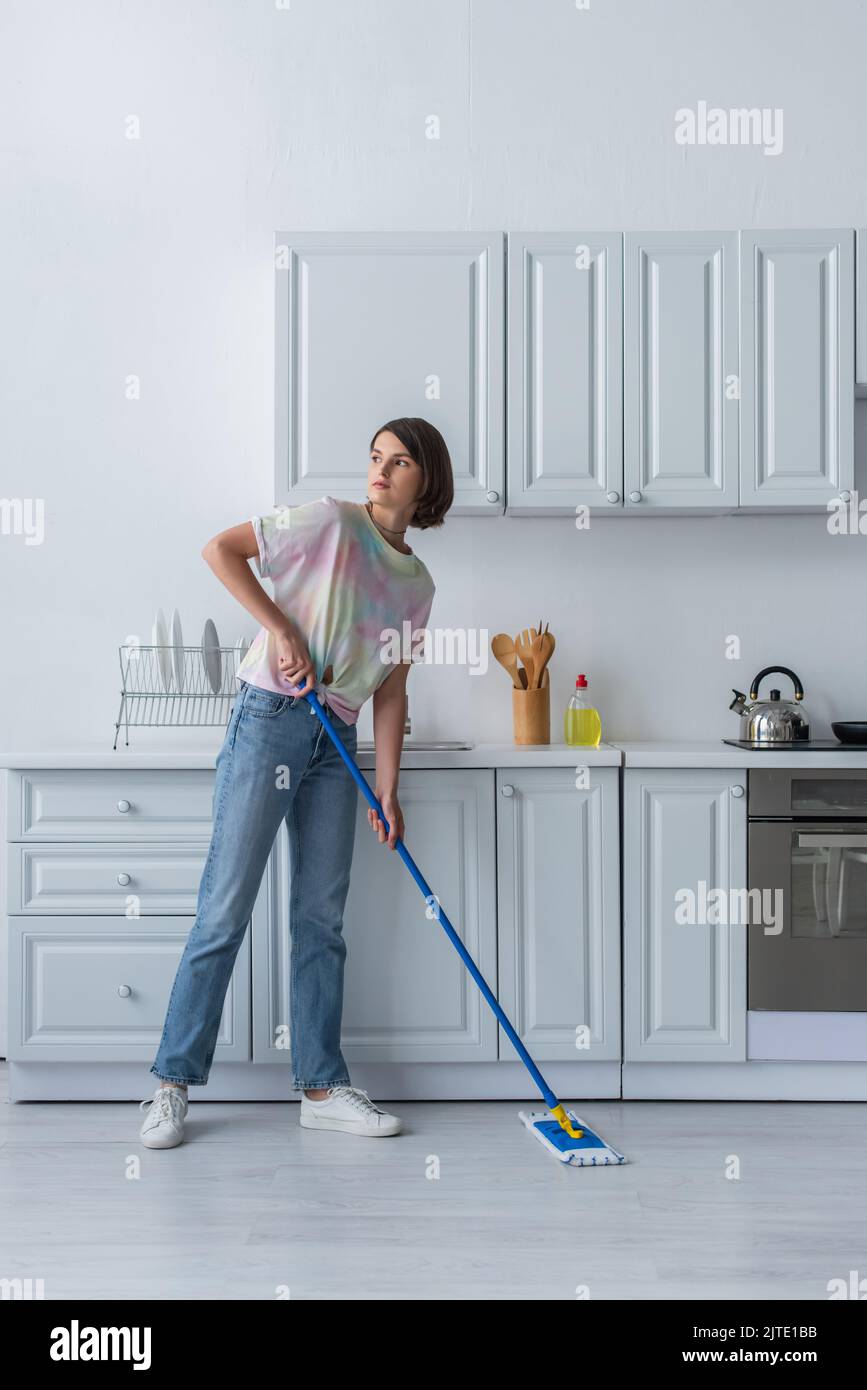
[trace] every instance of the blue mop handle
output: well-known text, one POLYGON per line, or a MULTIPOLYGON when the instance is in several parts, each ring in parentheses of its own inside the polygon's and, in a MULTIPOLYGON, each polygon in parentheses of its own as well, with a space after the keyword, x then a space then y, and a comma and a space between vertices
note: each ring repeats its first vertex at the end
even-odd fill
MULTIPOLYGON (((509 1038, 517 1053, 532 1077, 548 1107, 554 1110, 560 1103, 550 1089, 464 944, 450 923, 447 916, 403 843, 399 836, 394 846, 427 901, 434 899, 436 916, 509 1038)), ((370 788, 354 760, 344 747, 315 691, 309 691, 305 697, 316 712, 365 798, 389 830, 389 824, 384 815, 379 801, 370 788)))

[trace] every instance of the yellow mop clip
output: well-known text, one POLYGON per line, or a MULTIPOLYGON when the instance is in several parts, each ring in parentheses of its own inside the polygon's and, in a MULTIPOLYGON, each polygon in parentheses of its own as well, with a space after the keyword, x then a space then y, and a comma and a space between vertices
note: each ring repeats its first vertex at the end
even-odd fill
POLYGON ((584 1136, 584 1131, 580 1129, 576 1129, 569 1118, 562 1104, 558 1104, 556 1107, 552 1108, 550 1112, 557 1121, 563 1130, 572 1138, 580 1138, 584 1136))

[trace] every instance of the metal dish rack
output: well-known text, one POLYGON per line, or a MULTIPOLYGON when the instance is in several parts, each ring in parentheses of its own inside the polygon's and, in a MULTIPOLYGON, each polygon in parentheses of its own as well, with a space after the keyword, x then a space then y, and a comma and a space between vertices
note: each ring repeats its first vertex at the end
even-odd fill
POLYGON ((122 684, 121 701, 113 746, 116 750, 121 725, 125 726, 127 747, 130 727, 202 727, 227 725, 238 693, 236 675, 241 654, 236 647, 213 648, 213 656, 220 656, 220 681, 218 691, 212 688, 201 646, 180 647, 128 644, 119 647, 122 684), (161 657, 164 652, 170 675, 168 690, 163 679, 161 657), (178 688, 175 672, 175 660, 182 660, 182 689, 178 688))

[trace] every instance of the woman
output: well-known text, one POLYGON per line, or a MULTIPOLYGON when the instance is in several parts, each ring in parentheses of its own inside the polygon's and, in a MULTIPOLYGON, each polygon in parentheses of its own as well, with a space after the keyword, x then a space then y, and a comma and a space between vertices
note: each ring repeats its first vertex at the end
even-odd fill
POLYGON ((402 640, 407 630, 415 643, 429 616, 436 588, 426 567, 403 539, 408 528, 440 526, 453 501, 453 468, 440 431, 420 418, 388 421, 371 440, 366 505, 327 497, 297 507, 282 507, 216 535, 201 552, 217 576, 262 626, 238 670, 239 691, 216 764, 211 842, 198 894, 197 914, 178 967, 152 1072, 161 1080, 140 1133, 145 1146, 164 1149, 183 1142, 188 1086, 207 1082, 228 984, 280 822, 286 819, 291 857, 290 1039, 294 1089, 301 1090, 300 1124, 370 1136, 396 1135, 402 1123, 373 1104, 366 1092, 352 1087, 340 1044, 345 947, 342 916, 349 885, 358 795, 354 780, 305 695, 314 688, 347 752, 356 755, 358 710, 372 694, 376 753, 376 794, 391 831, 370 807, 367 822, 392 851, 405 830, 397 792, 406 711, 405 690, 411 655, 402 640), (275 587, 272 602, 249 567, 250 557, 275 587), (395 634, 403 644, 399 664, 391 660, 395 634))

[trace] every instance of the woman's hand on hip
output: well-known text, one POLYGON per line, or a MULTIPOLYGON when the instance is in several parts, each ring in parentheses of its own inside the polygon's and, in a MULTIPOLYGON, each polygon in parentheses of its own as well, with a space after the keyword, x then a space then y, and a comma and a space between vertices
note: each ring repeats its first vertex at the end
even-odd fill
POLYGON ((281 677, 294 687, 299 686, 304 687, 297 692, 302 697, 315 688, 316 680, 315 669, 306 645, 298 632, 289 625, 275 634, 275 641, 278 671, 281 677))
POLYGON ((368 808, 368 821, 371 827, 378 835, 380 843, 387 843, 390 849, 395 850, 397 837, 403 839, 404 833, 404 823, 403 816, 396 793, 381 793, 375 788, 374 793, 380 803, 383 813, 389 824, 390 829, 387 836, 384 823, 372 806, 368 808))

